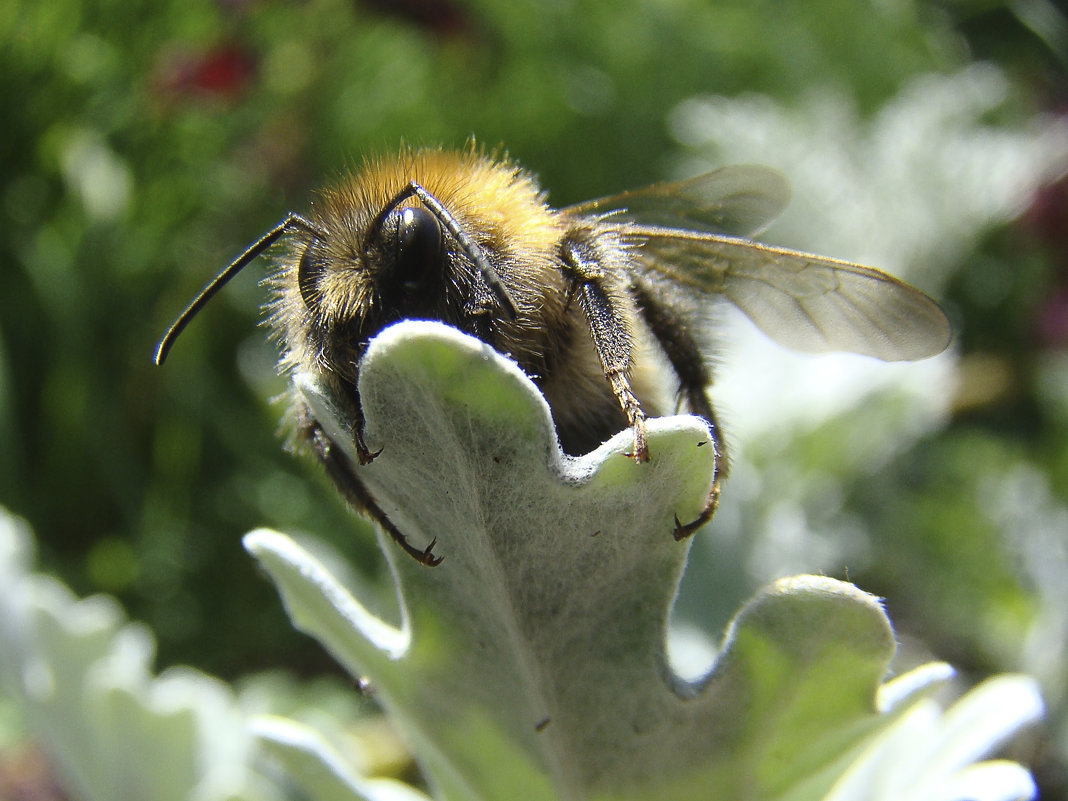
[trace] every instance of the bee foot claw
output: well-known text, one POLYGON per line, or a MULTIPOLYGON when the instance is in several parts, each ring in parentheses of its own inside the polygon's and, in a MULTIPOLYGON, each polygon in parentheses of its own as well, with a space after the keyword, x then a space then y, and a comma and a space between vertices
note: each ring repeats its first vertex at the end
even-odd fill
POLYGON ((358 461, 361 466, 369 464, 382 453, 383 449, 381 448, 376 451, 372 452, 365 447, 358 447, 357 452, 357 457, 358 461))
POLYGON ((625 456, 632 459, 636 462, 641 463, 650 462, 650 457, 648 449, 647 447, 641 450, 636 450, 628 451, 624 453, 625 456))
POLYGON ((676 541, 681 541, 691 536, 700 528, 712 519, 718 506, 720 490, 718 479, 714 484, 705 508, 697 518, 686 524, 681 523, 677 515, 674 515, 674 522, 675 526, 673 534, 676 541))
POLYGON ((688 538, 694 534, 711 516, 703 513, 699 517, 687 524, 682 524, 677 515, 674 516, 674 521, 675 527, 673 533, 674 539, 678 542, 688 538))
POLYGON ((435 537, 424 550, 415 552, 417 561, 426 566, 430 567, 434 567, 438 565, 443 561, 443 557, 436 556, 431 552, 437 542, 435 537))

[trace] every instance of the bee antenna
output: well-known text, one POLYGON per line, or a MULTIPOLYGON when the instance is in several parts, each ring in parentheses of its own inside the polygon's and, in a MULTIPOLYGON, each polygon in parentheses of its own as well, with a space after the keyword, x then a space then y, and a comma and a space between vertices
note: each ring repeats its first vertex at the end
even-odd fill
POLYGON ((513 321, 517 315, 517 310, 513 299, 494 268, 490 263, 483 248, 468 235, 453 214, 432 194, 416 181, 412 181, 395 196, 377 216, 369 232, 376 231, 389 213, 408 197, 415 196, 435 216, 454 238, 462 249, 474 262, 486 284, 496 298, 506 317, 513 321))
POLYGON ((324 233, 312 223, 303 217, 291 212, 286 218, 265 234, 203 288, 189 305, 178 317, 165 334, 157 346, 154 358, 155 365, 162 365, 175 341, 189 323, 212 298, 235 276, 247 265, 277 241, 283 234, 294 228, 298 228, 318 237, 323 237, 324 233))

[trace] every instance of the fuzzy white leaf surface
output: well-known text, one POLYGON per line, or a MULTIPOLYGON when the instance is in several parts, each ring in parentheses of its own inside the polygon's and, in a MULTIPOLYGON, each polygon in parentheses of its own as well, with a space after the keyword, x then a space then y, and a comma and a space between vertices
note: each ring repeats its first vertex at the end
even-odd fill
MULTIPOLYGON (((354 468, 380 505, 417 548, 436 540, 437 568, 417 564, 384 535, 380 538, 396 577, 402 614, 399 628, 375 618, 313 556, 283 534, 262 530, 249 534, 245 543, 278 585, 294 623, 321 641, 352 674, 369 676, 386 711, 409 739, 438 799, 821 799, 869 740, 947 675, 944 670, 921 671, 888 711, 878 710, 878 691, 894 648, 893 633, 878 599, 842 582, 820 577, 785 579, 764 590, 736 615, 710 674, 690 683, 674 675, 665 654, 668 618, 690 544, 673 540, 674 516, 686 521, 701 511, 711 482, 713 458, 702 421, 688 416, 650 420, 651 463, 638 464, 626 456, 632 440, 625 431, 588 456, 573 459, 560 452, 542 395, 514 364, 480 342, 441 324, 405 321, 374 339, 361 366, 359 386, 369 448, 382 451, 370 465, 354 468)), ((339 446, 354 423, 312 377, 297 375, 297 387, 339 446)), ((714 536, 714 525, 697 536, 714 536)))

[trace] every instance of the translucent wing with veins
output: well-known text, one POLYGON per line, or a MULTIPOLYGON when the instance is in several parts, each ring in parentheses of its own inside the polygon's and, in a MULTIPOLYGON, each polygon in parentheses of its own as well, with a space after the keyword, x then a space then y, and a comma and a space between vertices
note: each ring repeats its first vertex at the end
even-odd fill
POLYGON ((573 216, 598 216, 600 225, 615 226, 638 245, 639 269, 678 286, 725 297, 743 311, 763 332, 781 344, 802 352, 848 351, 889 361, 916 360, 935 355, 948 347, 951 335, 950 325, 942 309, 924 293, 880 271, 854 263, 762 244, 743 238, 758 233, 784 209, 789 196, 788 185, 779 172, 760 166, 732 166, 679 182, 664 183, 568 207, 562 211, 573 216))
POLYGON ((923 292, 878 270, 853 263, 756 243, 746 239, 657 227, 632 227, 628 233, 644 241, 638 255, 645 268, 682 286, 724 296, 744 312, 763 332, 782 345, 804 352, 848 351, 889 361, 916 360, 939 354, 948 346, 951 335, 949 322, 941 308, 923 292))
POLYGON ((562 209, 564 213, 575 216, 605 215, 612 222, 631 222, 640 224, 751 237, 765 229, 769 223, 779 216, 789 201, 790 191, 786 180, 777 170, 757 165, 737 165, 723 168, 682 181, 658 183, 643 188, 585 202, 562 209))

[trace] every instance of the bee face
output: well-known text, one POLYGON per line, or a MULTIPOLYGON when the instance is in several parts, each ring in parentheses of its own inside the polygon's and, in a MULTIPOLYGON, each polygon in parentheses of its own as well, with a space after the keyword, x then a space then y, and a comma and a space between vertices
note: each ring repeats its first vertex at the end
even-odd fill
MULTIPOLYGON (((362 415, 357 385, 359 361, 371 337, 398 319, 437 319, 472 334, 513 359, 538 384, 550 406, 563 448, 571 454, 587 451, 626 425, 634 431, 633 458, 646 461, 645 414, 659 412, 652 360, 668 365, 686 408, 706 420, 718 469, 707 509, 697 520, 675 526, 676 539, 686 537, 713 515, 727 462, 718 423, 707 393, 711 380, 695 304, 720 297, 737 305, 771 338, 801 351, 847 350, 888 360, 925 358, 946 348, 951 333, 945 315, 926 295, 877 270, 843 261, 763 245, 748 239, 783 209, 788 192, 781 176, 760 166, 727 168, 682 182, 662 184, 557 210, 551 209, 531 176, 515 165, 470 148, 464 151, 419 150, 372 162, 319 195, 308 218, 291 213, 213 280, 178 319, 159 344, 155 360, 161 364, 183 327, 232 276, 283 237, 288 240, 273 277, 269 321, 282 346, 281 369, 315 373, 333 387, 358 423, 353 435, 360 464, 375 458, 362 441, 362 415)), ((305 407, 297 408, 297 429, 349 501, 372 516, 406 551, 428 565, 438 558, 412 547, 378 507, 349 463, 305 407)))
POLYGON ((472 150, 459 153, 430 150, 411 153, 399 159, 377 161, 320 194, 306 228, 296 229, 272 282, 276 293, 269 320, 285 346, 285 366, 334 372, 351 381, 355 376, 355 365, 370 338, 388 324, 403 319, 433 319, 445 322, 487 340, 502 351, 524 355, 543 349, 532 330, 546 314, 563 307, 565 283, 555 254, 561 229, 532 179, 519 169, 505 166, 472 150))

